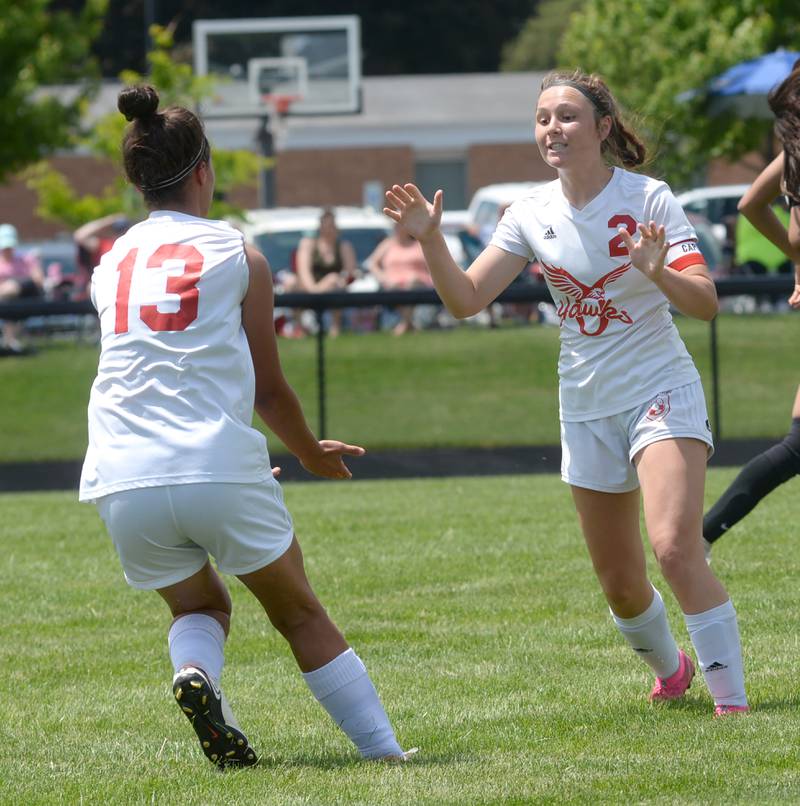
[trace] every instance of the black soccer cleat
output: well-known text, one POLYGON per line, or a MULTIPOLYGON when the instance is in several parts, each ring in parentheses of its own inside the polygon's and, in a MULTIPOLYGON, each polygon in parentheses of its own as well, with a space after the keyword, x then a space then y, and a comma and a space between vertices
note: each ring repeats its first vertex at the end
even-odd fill
POLYGON ((221 691, 207 678, 204 672, 194 667, 187 667, 176 673, 173 679, 173 692, 176 702, 189 720, 200 742, 203 752, 209 760, 221 769, 228 767, 242 767, 255 765, 258 760, 246 737, 239 728, 232 725, 232 715, 225 717, 221 691))

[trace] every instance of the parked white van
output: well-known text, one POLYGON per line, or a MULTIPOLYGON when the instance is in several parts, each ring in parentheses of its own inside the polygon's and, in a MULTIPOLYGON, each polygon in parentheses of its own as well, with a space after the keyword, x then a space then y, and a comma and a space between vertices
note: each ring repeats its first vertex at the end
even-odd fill
POLYGON ((478 236, 482 241, 486 241, 489 234, 493 233, 499 217, 500 210, 504 207, 529 193, 533 189, 545 182, 525 182, 501 183, 484 186, 476 190, 467 208, 468 227, 474 235, 478 236))
MULTIPOLYGON (((294 271, 294 258, 298 244, 303 237, 312 236, 317 232, 320 218, 324 208, 315 206, 294 207, 248 210, 243 222, 232 222, 241 229, 247 239, 256 245, 267 258, 274 273, 285 271, 294 271)), ((353 245, 359 265, 367 258, 381 241, 392 231, 391 221, 371 208, 338 206, 332 208, 341 237, 353 245)))
POLYGON ((703 187, 693 189, 677 194, 676 198, 686 212, 702 216, 710 223, 714 234, 722 244, 727 238, 726 221, 738 215, 737 205, 750 186, 746 184, 735 184, 703 187))

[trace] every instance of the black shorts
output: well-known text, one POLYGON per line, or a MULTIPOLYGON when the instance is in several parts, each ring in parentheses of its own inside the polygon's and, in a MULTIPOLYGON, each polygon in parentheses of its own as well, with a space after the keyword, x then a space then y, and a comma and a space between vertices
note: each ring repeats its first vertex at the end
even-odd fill
POLYGON ((17 298, 29 298, 41 296, 43 293, 41 288, 35 281, 30 278, 24 278, 16 280, 21 288, 17 298))

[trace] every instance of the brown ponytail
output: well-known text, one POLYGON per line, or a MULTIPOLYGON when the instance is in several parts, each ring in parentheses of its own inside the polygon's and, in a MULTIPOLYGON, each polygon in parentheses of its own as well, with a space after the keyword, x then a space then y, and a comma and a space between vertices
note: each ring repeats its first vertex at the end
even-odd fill
POLYGON ((594 74, 586 74, 579 70, 570 72, 556 71, 548 73, 542 81, 541 91, 556 86, 570 86, 582 93, 593 106, 596 122, 607 115, 611 121, 611 128, 608 136, 603 142, 601 148, 603 154, 613 163, 626 168, 632 168, 644 164, 646 157, 646 149, 639 136, 624 124, 617 103, 603 79, 594 74))
POLYGON ((774 126, 775 134, 782 143, 784 154, 784 172, 783 176, 785 187, 789 195, 800 201, 800 59, 794 65, 791 73, 784 81, 769 93, 768 102, 776 118, 774 126))

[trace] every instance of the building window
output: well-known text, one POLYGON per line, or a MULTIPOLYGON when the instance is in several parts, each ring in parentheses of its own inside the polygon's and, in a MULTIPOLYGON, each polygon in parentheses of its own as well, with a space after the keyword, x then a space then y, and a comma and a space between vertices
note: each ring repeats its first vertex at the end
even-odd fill
POLYGON ((465 209, 467 205, 467 173, 466 160, 462 158, 436 159, 427 159, 417 159, 415 166, 416 183, 426 198, 431 199, 437 189, 443 189, 446 209, 451 210, 465 209))

